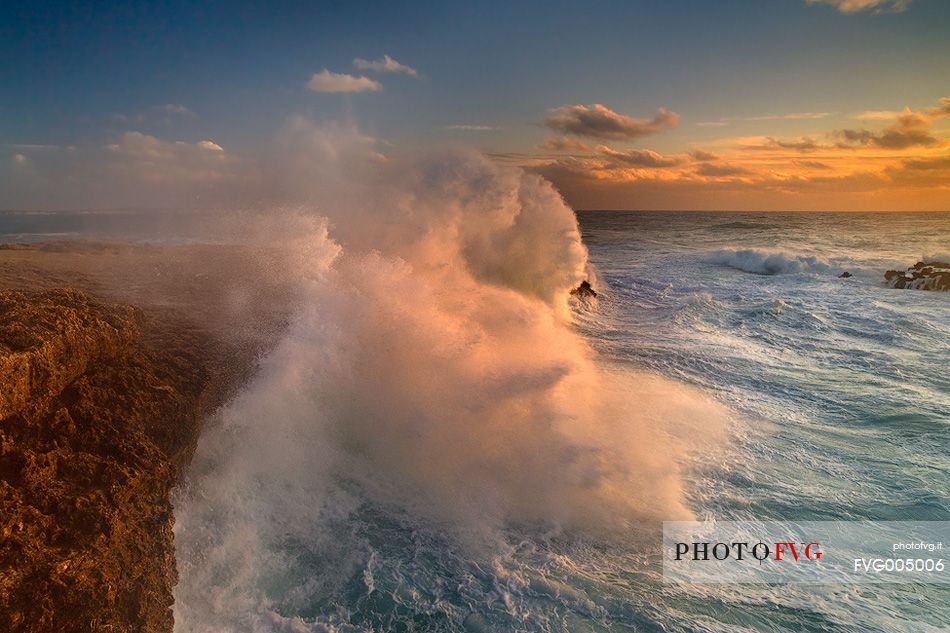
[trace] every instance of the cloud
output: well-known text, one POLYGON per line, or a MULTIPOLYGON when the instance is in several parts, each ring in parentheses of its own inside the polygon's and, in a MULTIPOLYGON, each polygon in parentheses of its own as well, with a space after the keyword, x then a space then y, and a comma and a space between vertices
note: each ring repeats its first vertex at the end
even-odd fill
POLYGON ((489 125, 479 124, 453 124, 444 126, 445 129, 459 131, 490 131, 499 129, 498 127, 489 125))
POLYGON ((796 138, 780 138, 763 136, 741 137, 735 139, 743 149, 754 150, 766 150, 787 149, 805 153, 821 150, 854 149, 862 147, 895 150, 907 149, 914 147, 929 147, 939 144, 940 140, 933 135, 933 120, 940 117, 950 115, 950 96, 940 99, 937 106, 928 110, 917 112, 906 107, 900 112, 881 110, 869 110, 849 115, 853 119, 872 122, 885 121, 892 123, 877 131, 863 128, 855 128, 832 130, 824 134, 824 142, 808 136, 796 138))
POLYGON ((683 163, 682 158, 670 157, 666 157, 658 153, 651 150, 646 150, 636 149, 625 151, 617 151, 605 146, 601 146, 597 148, 600 153, 616 161, 632 166, 648 168, 664 168, 676 166, 683 163))
POLYGON ((806 136, 795 139, 781 139, 773 137, 743 137, 739 140, 743 142, 742 148, 749 150, 764 150, 787 149, 793 150, 804 153, 811 152, 825 147, 816 140, 806 136))
POLYGON ((939 100, 939 105, 936 107, 930 110, 930 115, 935 118, 946 116, 950 116, 950 97, 944 97, 939 100))
POLYGON ((76 148, 71 145, 64 146, 60 145, 26 143, 14 143, 12 144, 6 144, 7 147, 24 150, 48 150, 52 151, 59 150, 72 150, 76 148))
POLYGON ((862 120, 892 120, 900 116, 901 112, 895 111, 878 111, 870 110, 851 115, 851 119, 862 120))
POLYGON ((903 167, 908 170, 919 171, 925 171, 946 170, 950 175, 950 156, 938 156, 940 157, 908 159, 903 161, 903 167))
POLYGON ((183 105, 169 103, 157 107, 156 109, 168 114, 191 117, 195 116, 195 113, 183 105))
POLYGON ((363 76, 355 76, 343 73, 333 73, 326 68, 318 73, 313 74, 305 86, 313 92, 330 93, 345 93, 375 91, 382 90, 382 83, 363 76))
POLYGON ((723 120, 761 121, 786 120, 816 120, 825 118, 831 116, 832 112, 798 112, 773 115, 766 115, 747 117, 728 118, 723 120))
POLYGON ((911 0, 806 0, 807 5, 823 4, 827 4, 837 8, 840 13, 854 13, 872 9, 875 14, 888 12, 893 13, 898 13, 903 11, 911 4, 911 0))
POLYGON ((202 182, 229 179, 234 175, 231 169, 236 161, 220 145, 208 139, 192 143, 181 141, 168 141, 136 131, 123 133, 117 142, 106 145, 105 150, 113 157, 120 160, 112 162, 112 168, 144 181, 159 182, 202 182))
POLYGON ((353 65, 356 69, 384 73, 399 73, 408 75, 414 77, 418 77, 418 72, 415 68, 402 64, 385 53, 382 58, 372 61, 356 57, 353 61, 353 65))
POLYGON ((833 168, 825 163, 819 161, 805 160, 798 160, 793 163, 798 166, 810 169, 825 170, 832 170, 833 168))
MULTIPOLYGON (((790 120, 814 120, 826 118, 834 113, 828 112, 801 112, 799 113, 791 113, 778 116, 777 119, 790 120)), ((761 120, 771 120, 772 117, 765 117, 761 120)))
POLYGON ((932 157, 905 159, 898 165, 889 167, 886 171, 892 181, 900 185, 925 189, 930 189, 936 186, 945 186, 950 185, 950 155, 932 157))
POLYGON ((701 162, 705 162, 717 160, 719 157, 715 154, 711 152, 703 150, 695 150, 690 152, 690 156, 696 161, 701 162))
POLYGON ((950 202, 950 143, 945 127, 937 125, 941 117, 950 117, 950 97, 944 97, 929 107, 898 112, 868 111, 852 116, 868 122, 846 131, 832 128, 810 136, 755 136, 722 138, 709 142, 708 149, 690 148, 682 153, 661 154, 640 149, 628 151, 598 146, 595 153, 563 155, 529 155, 513 161, 552 180, 568 201, 578 208, 703 208, 712 202, 717 208, 770 209, 825 209, 858 210, 887 208, 894 210, 944 210, 950 202))
POLYGON ((565 105, 551 111, 544 123, 551 128, 567 134, 604 139, 631 140, 662 131, 676 126, 679 121, 679 115, 660 107, 652 120, 639 119, 623 115, 613 111, 601 104, 594 104, 590 106, 578 105, 565 105))
POLYGON ((932 124, 930 116, 906 108, 898 116, 897 121, 880 132, 874 132, 864 129, 845 129, 836 131, 835 135, 841 139, 840 147, 849 148, 865 146, 876 147, 884 149, 906 149, 912 147, 924 147, 936 145, 938 141, 931 133, 932 124))
POLYGON ((806 209, 868 210, 882 208, 882 203, 892 210, 937 209, 946 208, 948 196, 934 191, 933 184, 941 178, 940 171, 928 172, 913 182, 903 181, 904 187, 895 187, 896 181, 877 171, 842 172, 817 168, 789 173, 773 169, 706 164, 698 174, 693 168, 665 170, 622 170, 604 171, 592 170, 585 161, 558 160, 528 167, 552 180, 571 205, 580 209, 718 209, 777 210, 806 209))
MULTIPOLYGON (((871 120, 886 121, 895 120, 904 114, 908 111, 905 107, 905 111, 875 110, 869 110, 851 115, 851 119, 862 120, 871 120)), ((938 105, 930 109, 927 113, 931 118, 937 118, 950 115, 950 97, 943 97, 938 100, 938 105)))
POLYGON ((720 165, 705 163, 696 168, 695 173, 702 176, 713 177, 730 177, 750 174, 749 170, 742 167, 730 165, 720 165))
POLYGON ((537 149, 546 151, 559 152, 583 152, 588 151, 592 148, 583 142, 567 137, 557 137, 548 140, 544 143, 537 146, 537 149))
POLYGON ((219 145, 209 140, 198 141, 197 145, 199 148, 212 151, 223 152, 223 148, 219 145))
MULTIPOLYGON (((628 150, 598 145, 593 153, 510 156, 508 160, 552 179, 569 201, 581 208, 701 208, 712 201, 720 208, 831 209, 851 210, 881 208, 900 210, 946 208, 950 201, 950 143, 945 127, 938 126, 939 117, 950 117, 950 97, 944 97, 932 106, 915 111, 908 109, 886 115, 873 111, 858 114, 867 122, 867 129, 856 125, 854 130, 829 129, 810 136, 737 136, 708 141, 708 149, 689 148, 681 153, 662 154, 643 149, 628 150)), ((560 139, 553 139, 549 148, 558 148, 560 139)))
POLYGON ((732 122, 751 121, 802 120, 817 120, 829 117, 835 113, 829 112, 792 112, 794 113, 777 114, 742 117, 724 117, 714 121, 705 121, 697 123, 696 126, 707 127, 724 127, 728 125, 732 122))
POLYGON ((801 137, 800 139, 794 140, 782 140, 771 138, 770 139, 774 147, 777 147, 785 149, 793 149, 800 152, 812 152, 820 147, 819 143, 815 140, 809 137, 801 137))
POLYGON ((30 144, 0 146, 0 150, 11 149, 7 159, 0 160, 0 190, 5 204, 11 207, 82 208, 106 208, 126 206, 179 207, 248 199, 246 193, 258 179, 261 168, 255 161, 231 153, 214 140, 206 138, 193 141, 175 140, 136 130, 128 131, 94 142, 61 146, 30 144))
POLYGON ((129 115, 121 113, 117 113, 111 116, 117 122, 123 124, 151 125, 158 124, 166 126, 170 126, 183 119, 192 118, 197 116, 194 112, 182 104, 170 103, 154 105, 139 113, 134 115, 129 115))

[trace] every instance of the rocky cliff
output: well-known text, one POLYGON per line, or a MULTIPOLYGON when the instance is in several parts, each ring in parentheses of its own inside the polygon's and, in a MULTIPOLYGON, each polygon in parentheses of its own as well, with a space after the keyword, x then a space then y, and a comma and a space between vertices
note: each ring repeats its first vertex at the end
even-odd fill
POLYGON ((49 290, 41 292, 0 291, 0 630, 9 632, 44 631, 169 632, 172 628, 172 587, 176 578, 169 493, 196 442, 200 419, 216 398, 213 344, 199 330, 150 316, 131 306, 104 304, 74 290, 49 290))
POLYGON ((900 289, 909 289, 950 291, 950 263, 932 260, 930 261, 920 261, 905 271, 890 270, 885 273, 885 280, 890 287, 900 289))

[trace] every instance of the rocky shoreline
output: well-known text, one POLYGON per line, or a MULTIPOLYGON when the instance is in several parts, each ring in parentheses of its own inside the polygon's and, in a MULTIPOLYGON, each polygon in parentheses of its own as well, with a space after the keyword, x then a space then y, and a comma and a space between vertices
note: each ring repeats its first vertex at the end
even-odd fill
POLYGON ((202 418, 216 398, 213 344, 198 333, 158 320, 131 306, 100 303, 81 291, 62 289, 33 293, 0 291, 0 598, 0 629, 7 631, 120 631, 167 632, 173 629, 171 590, 176 581, 172 528, 174 522, 169 494, 195 446, 202 418))
POLYGON ((885 280, 889 287, 899 289, 908 289, 946 291, 950 291, 950 263, 939 261, 919 261, 905 271, 889 270, 884 274, 885 280))
POLYGON ((285 323, 287 287, 279 275, 281 252, 201 245, 175 247, 77 242, 0 247, 0 632, 92 632, 169 633, 173 630, 172 593, 176 580, 171 493, 190 460, 203 422, 251 372, 256 357, 285 323))

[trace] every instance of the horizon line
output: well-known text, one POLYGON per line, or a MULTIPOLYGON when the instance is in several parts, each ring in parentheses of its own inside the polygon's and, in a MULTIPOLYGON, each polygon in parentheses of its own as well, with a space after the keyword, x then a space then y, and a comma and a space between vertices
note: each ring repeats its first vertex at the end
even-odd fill
MULTIPOLYGON (((576 213, 856 213, 950 213, 950 209, 862 209, 856 210, 834 209, 671 209, 638 209, 634 208, 626 209, 577 208, 569 207, 576 213)), ((106 213, 141 212, 199 212, 237 210, 250 211, 255 209, 251 206, 230 205, 217 205, 206 207, 142 207, 132 206, 114 207, 40 208, 0 208, 0 214, 15 213, 87 213, 91 212, 106 213)))

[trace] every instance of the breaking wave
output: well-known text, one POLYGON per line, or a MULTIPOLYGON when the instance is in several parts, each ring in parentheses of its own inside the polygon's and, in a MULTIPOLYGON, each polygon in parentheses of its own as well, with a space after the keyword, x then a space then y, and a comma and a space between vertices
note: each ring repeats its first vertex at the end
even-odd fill
POLYGON ((763 275, 775 275, 807 272, 818 273, 825 273, 832 269, 827 262, 813 256, 793 254, 779 251, 771 251, 755 249, 724 249, 712 252, 706 261, 716 264, 723 265, 746 272, 763 275))
POLYGON ((689 518, 681 488, 679 456, 687 445, 709 441, 726 416, 718 406, 690 389, 649 374, 600 366, 585 341, 572 329, 568 293, 590 274, 575 217, 551 185, 536 175, 494 164, 470 151, 450 151, 435 156, 381 159, 353 129, 318 126, 300 120, 292 123, 283 148, 286 169, 272 185, 308 201, 306 206, 264 213, 277 226, 303 214, 313 229, 282 242, 295 288, 292 321, 247 386, 208 425, 176 503, 176 546, 180 581, 175 592, 176 630, 316 631, 341 618, 340 605, 355 605, 375 591, 373 570, 389 524, 409 525, 411 534, 438 534, 432 559, 496 549, 515 525, 522 533, 610 535, 643 519, 689 518))

